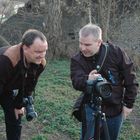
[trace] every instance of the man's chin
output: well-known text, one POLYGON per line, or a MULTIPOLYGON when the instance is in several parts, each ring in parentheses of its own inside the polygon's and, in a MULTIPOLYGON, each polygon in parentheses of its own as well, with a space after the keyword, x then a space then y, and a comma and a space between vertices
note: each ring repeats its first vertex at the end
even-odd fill
POLYGON ((86 57, 90 57, 94 55, 90 54, 87 54, 84 53, 82 54, 86 57))
POLYGON ((39 65, 40 63, 41 65, 41 60, 39 61, 35 61, 34 63, 39 65))

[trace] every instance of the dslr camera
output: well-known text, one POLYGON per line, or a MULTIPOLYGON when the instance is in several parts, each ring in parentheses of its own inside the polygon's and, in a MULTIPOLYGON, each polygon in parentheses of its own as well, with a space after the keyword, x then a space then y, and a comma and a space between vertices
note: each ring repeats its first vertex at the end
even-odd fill
POLYGON ((88 94, 92 95, 94 98, 94 96, 97 97, 102 97, 104 99, 109 99, 111 96, 112 89, 111 85, 106 79, 101 76, 99 77, 95 80, 87 80, 86 84, 87 82, 87 90, 88 94))
POLYGON ((30 121, 37 117, 37 114, 34 109, 33 102, 33 97, 31 96, 26 96, 28 97, 24 97, 23 100, 23 104, 25 108, 26 112, 26 117, 27 121, 30 121))

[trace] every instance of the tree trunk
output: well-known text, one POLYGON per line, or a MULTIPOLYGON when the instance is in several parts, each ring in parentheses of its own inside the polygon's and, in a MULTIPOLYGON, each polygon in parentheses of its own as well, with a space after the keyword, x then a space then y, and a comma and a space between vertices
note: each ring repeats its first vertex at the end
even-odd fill
POLYGON ((61 24, 62 16, 60 0, 45 0, 46 6, 46 8, 45 13, 46 11, 45 18, 45 30, 46 32, 49 45, 49 57, 58 56, 60 56, 62 51, 61 44, 62 31, 61 24))
POLYGON ((106 0, 108 1, 102 0, 97 1, 99 2, 99 6, 98 10, 99 8, 98 14, 99 12, 99 23, 100 21, 99 25, 100 24, 103 31, 103 40, 106 41, 108 40, 108 33, 109 25, 111 10, 111 6, 112 0, 106 0))

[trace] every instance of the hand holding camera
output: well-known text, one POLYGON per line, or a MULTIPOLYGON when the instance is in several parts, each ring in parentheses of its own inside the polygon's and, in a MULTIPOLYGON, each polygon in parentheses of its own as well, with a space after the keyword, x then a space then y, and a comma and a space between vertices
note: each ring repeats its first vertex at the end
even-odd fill
POLYGON ((98 70, 94 70, 90 72, 87 82, 87 90, 88 94, 91 94, 95 96, 93 97, 98 97, 100 96, 105 99, 107 99, 111 97, 112 88, 110 83, 104 78, 100 75, 102 74, 98 74, 97 71, 98 70))
POLYGON ((101 76, 98 72, 97 74, 97 70, 93 70, 89 73, 88 80, 95 80, 99 77, 101 76))

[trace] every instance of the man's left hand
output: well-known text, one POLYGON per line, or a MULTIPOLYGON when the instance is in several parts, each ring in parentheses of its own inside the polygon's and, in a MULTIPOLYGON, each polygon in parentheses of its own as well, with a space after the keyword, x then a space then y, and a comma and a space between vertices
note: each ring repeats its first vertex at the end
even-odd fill
POLYGON ((124 118, 125 119, 126 119, 128 115, 132 112, 132 108, 128 108, 125 106, 123 106, 123 110, 122 111, 124 118))

